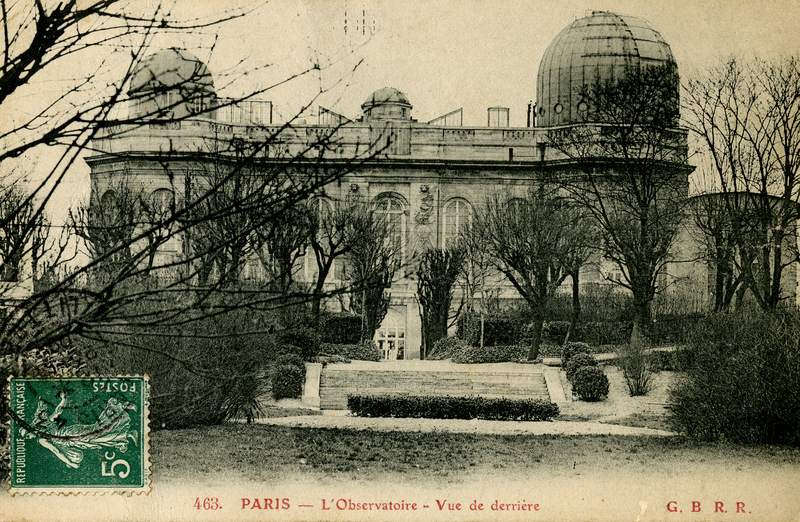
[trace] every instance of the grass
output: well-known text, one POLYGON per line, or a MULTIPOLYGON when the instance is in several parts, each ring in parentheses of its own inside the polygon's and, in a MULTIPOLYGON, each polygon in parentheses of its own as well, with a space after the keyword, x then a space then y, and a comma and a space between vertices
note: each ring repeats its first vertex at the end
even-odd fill
MULTIPOLYGON (((641 413, 633 413, 623 417, 603 419, 601 423, 640 428, 646 428, 667 431, 673 431, 665 415, 641 413)), ((598 422, 597 418, 593 416, 576 414, 564 414, 558 416, 555 420, 562 421, 585 422, 598 422)))
POLYGON ((271 418, 284 417, 316 415, 322 415, 322 412, 305 408, 291 408, 269 405, 263 408, 263 412, 260 415, 261 418, 271 418))
POLYGON ((229 424, 223 426, 171 431, 156 431, 151 434, 153 470, 159 481, 204 481, 227 478, 264 483, 277 483, 289 479, 334 479, 338 477, 365 482, 385 480, 461 482, 494 475, 535 474, 552 478, 584 473, 602 474, 606 473, 651 472, 655 469, 667 474, 701 465, 710 470, 730 469, 732 461, 742 470, 800 464, 800 450, 782 447, 719 445, 698 444, 679 437, 483 435, 438 433, 357 431, 344 429, 315 429, 257 425, 229 424))

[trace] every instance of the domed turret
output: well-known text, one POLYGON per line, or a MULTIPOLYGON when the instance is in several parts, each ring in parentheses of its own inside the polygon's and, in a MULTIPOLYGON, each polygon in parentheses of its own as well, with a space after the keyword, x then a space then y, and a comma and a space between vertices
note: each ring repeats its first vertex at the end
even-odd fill
POLYGON ((205 64, 195 56, 187 51, 174 48, 159 51, 143 59, 132 73, 128 95, 135 101, 131 113, 132 117, 151 116, 161 118, 179 118, 204 111, 212 106, 215 95, 213 77, 205 64))
POLYGON ((602 82, 622 80, 626 72, 639 67, 663 66, 670 65, 677 71, 671 49, 659 33, 646 22, 638 18, 606 12, 592 12, 590 16, 577 20, 560 32, 546 50, 539 67, 537 82, 537 126, 543 127, 560 125, 585 121, 590 108, 581 95, 585 89, 602 82))
POLYGON ((370 95, 361 107, 363 111, 365 120, 392 119, 410 120, 412 107, 406 95, 397 89, 386 87, 376 91, 370 95))

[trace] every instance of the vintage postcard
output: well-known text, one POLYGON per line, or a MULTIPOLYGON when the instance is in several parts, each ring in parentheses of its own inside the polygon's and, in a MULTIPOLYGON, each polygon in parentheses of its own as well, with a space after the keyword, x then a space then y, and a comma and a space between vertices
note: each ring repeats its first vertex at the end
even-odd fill
POLYGON ((800 521, 800 5, 789 1, 647 0, 108 0, 1 2, 0 13, 0 245, 1 521, 617 521, 800 521))

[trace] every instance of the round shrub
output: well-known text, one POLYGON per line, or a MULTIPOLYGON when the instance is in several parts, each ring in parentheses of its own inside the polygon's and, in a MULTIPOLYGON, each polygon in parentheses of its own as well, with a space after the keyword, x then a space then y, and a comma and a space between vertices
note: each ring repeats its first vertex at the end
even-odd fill
POLYGON ((564 368, 568 381, 572 382, 576 373, 580 368, 590 366, 598 366, 598 361, 591 355, 587 353, 577 353, 570 359, 568 364, 564 368))
POLYGON ((562 348, 561 359, 562 367, 566 367, 572 357, 579 353, 584 353, 591 354, 591 349, 587 343, 577 342, 569 342, 562 348))
POLYGON ((273 398, 277 400, 285 398, 299 398, 302 393, 302 389, 305 377, 305 369, 292 364, 276 364, 270 371, 273 398))
POLYGON ((310 361, 317 357, 320 350, 320 336, 315 330, 308 328, 292 328, 278 333, 277 338, 278 344, 285 346, 294 346, 300 349, 298 352, 304 361, 310 361))
POLYGON ((573 395, 577 396, 580 400, 593 402, 602 400, 607 397, 609 390, 609 381, 601 368, 594 366, 585 366, 577 370, 573 378, 572 385, 572 389, 573 395))
MULTIPOLYGON (((296 366, 300 368, 304 368, 304 363, 301 357, 296 353, 292 350, 280 354, 276 357, 275 361, 275 365, 279 366, 284 365, 296 366)), ((289 346, 290 350, 294 348, 289 346)))

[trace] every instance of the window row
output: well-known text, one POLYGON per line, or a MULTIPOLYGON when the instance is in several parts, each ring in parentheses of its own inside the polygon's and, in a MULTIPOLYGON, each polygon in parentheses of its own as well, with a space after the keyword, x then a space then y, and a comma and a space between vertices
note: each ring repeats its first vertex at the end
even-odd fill
MULTIPOLYGON (((390 242, 396 247, 396 251, 401 252, 405 255, 405 240, 408 232, 407 211, 408 204, 400 197, 389 193, 376 197, 373 210, 383 217, 388 225, 390 242)), ((465 199, 455 198, 445 203, 442 212, 442 245, 446 247, 455 243, 459 237, 472 224, 473 208, 465 199)), ((167 189, 158 189, 153 192, 148 199, 147 211, 160 216, 164 216, 171 211, 174 201, 173 192, 167 189)), ((118 206, 125 204, 118 193, 110 189, 105 192, 101 198, 101 205, 108 212, 119 212, 118 206)), ((319 220, 324 220, 333 213, 333 205, 330 200, 323 198, 318 198, 315 202, 319 220)))

